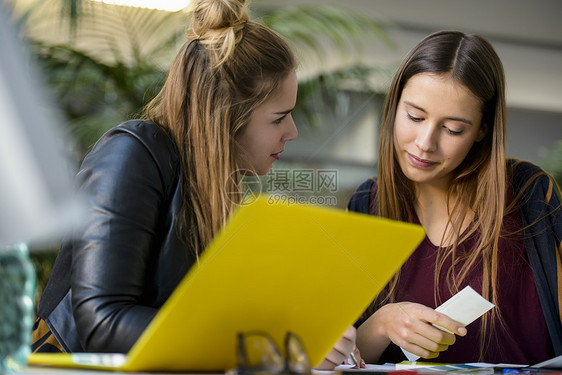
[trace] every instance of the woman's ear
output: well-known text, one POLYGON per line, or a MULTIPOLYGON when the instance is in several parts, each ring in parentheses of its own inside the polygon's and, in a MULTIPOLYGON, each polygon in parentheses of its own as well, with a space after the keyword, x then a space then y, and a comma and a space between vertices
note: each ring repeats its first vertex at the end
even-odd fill
POLYGON ((488 127, 487 123, 483 122, 482 121, 476 140, 476 142, 479 142, 483 140, 486 135, 488 131, 488 127))

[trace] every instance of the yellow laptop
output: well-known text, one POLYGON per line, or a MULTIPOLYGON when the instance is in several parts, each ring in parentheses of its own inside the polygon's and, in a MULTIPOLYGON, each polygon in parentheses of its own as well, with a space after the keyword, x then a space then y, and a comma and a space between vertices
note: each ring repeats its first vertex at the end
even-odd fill
POLYGON ((270 204, 265 197, 260 197, 254 203, 239 207, 226 225, 204 252, 198 264, 192 268, 132 348, 128 354, 31 354, 28 364, 107 369, 123 371, 222 371, 236 367, 236 339, 238 332, 263 331, 269 333, 281 349, 285 334, 289 331, 299 336, 307 352, 312 366, 317 366, 350 325, 354 323, 425 236, 423 227, 332 208, 307 205, 270 204))

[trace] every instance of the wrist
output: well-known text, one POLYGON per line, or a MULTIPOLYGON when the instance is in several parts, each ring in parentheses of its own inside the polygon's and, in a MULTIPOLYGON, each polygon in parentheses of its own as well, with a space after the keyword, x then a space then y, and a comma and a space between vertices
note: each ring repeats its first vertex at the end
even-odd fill
POLYGON ((382 354, 391 341, 386 332, 385 326, 381 318, 384 316, 384 311, 378 310, 370 316, 357 330, 357 346, 361 352, 361 356, 369 363, 377 363, 381 354, 382 354))

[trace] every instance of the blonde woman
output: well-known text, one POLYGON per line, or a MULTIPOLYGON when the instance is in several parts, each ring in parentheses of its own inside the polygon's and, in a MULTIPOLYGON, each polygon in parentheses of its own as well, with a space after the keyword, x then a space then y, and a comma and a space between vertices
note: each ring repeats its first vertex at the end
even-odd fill
MULTIPOLYGON (((78 185, 88 200, 90 209, 82 229, 64 241, 48 284, 41 298, 33 341, 35 351, 96 352, 127 352, 236 206, 241 170, 265 175, 283 151, 286 143, 297 138, 297 131, 291 115, 297 96, 296 60, 286 43, 270 29, 249 20, 245 0, 200 0, 195 2, 186 41, 173 62, 162 90, 146 108, 144 119, 126 122, 108 131, 85 158, 78 174, 78 185)), ((352 328, 319 367, 331 368, 345 359, 353 347, 356 332, 352 328)))
POLYGON ((490 43, 480 36, 453 31, 441 31, 426 37, 406 56, 395 75, 386 101, 381 132, 378 177, 367 181, 359 187, 349 203, 350 210, 421 224, 427 232, 426 238, 377 299, 358 330, 358 346, 367 362, 400 362, 406 358, 400 347, 423 358, 441 362, 536 363, 562 353, 562 330, 559 300, 560 245, 562 237, 562 216, 559 193, 553 180, 541 169, 529 163, 505 159, 505 87, 502 63, 490 43), (496 305, 482 318, 465 327, 433 309, 468 285, 496 305))

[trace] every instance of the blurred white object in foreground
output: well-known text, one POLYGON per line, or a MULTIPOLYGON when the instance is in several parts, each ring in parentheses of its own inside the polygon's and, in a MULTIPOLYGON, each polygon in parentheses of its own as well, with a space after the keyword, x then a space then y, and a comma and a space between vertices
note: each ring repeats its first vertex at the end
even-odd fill
POLYGON ((7 12, 6 4, 0 0, 0 207, 0 247, 19 242, 42 241, 62 233, 77 217, 79 210, 72 183, 74 173, 65 154, 70 149, 68 141, 58 127, 61 123, 56 113, 54 104, 49 102, 29 59, 25 59, 24 52, 16 39, 15 26, 10 22, 7 12))

